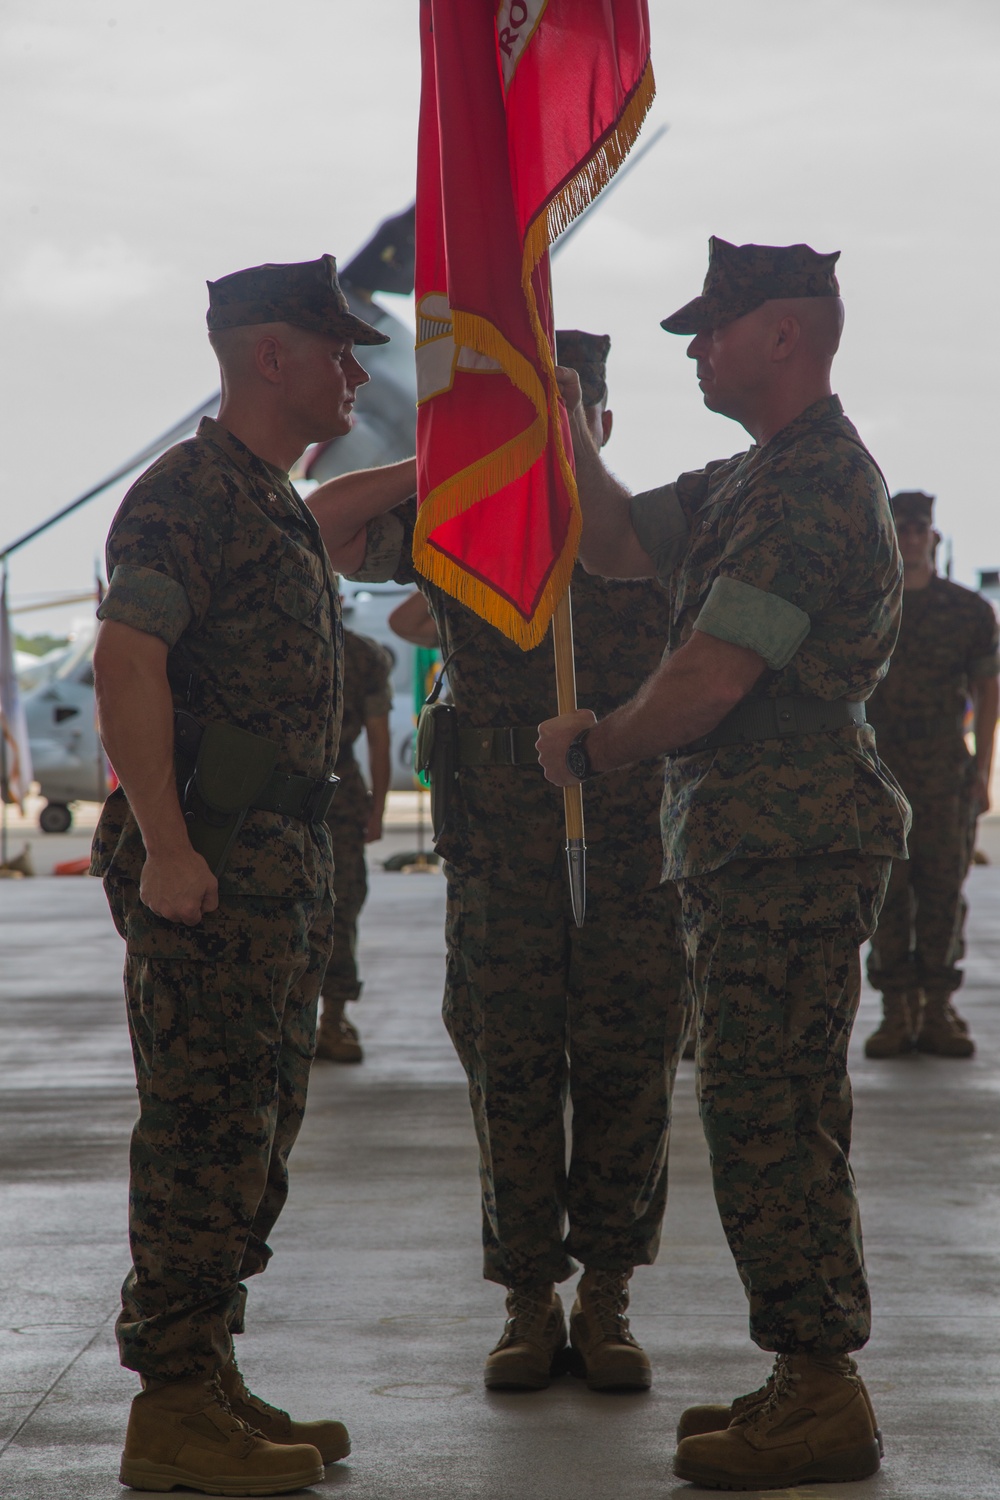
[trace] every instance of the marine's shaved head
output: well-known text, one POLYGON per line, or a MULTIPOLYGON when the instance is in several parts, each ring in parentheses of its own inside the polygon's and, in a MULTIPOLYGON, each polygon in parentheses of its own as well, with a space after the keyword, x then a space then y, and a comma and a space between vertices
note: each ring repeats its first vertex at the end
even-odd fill
POLYGON ((800 325, 800 341, 809 355, 816 360, 832 360, 838 350, 844 323, 844 304, 840 297, 800 297, 770 300, 763 305, 773 323, 777 324, 785 317, 794 317, 800 325))
POLYGON ((256 366, 256 351, 261 339, 269 337, 287 343, 296 330, 286 323, 273 322, 240 326, 209 331, 208 338, 217 358, 224 377, 231 384, 243 381, 254 375, 256 366))

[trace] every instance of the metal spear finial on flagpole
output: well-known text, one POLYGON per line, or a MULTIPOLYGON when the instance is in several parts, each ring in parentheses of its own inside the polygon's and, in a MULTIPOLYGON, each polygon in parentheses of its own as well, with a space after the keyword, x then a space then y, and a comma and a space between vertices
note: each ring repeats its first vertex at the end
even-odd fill
MULTIPOLYGON (((573 916, 578 929, 584 925, 586 905, 586 851, 582 791, 582 785, 564 788, 564 808, 566 828, 566 856, 573 916)), ((577 706, 571 594, 568 588, 555 610, 552 627, 554 648, 558 711, 560 715, 575 711, 577 706)))

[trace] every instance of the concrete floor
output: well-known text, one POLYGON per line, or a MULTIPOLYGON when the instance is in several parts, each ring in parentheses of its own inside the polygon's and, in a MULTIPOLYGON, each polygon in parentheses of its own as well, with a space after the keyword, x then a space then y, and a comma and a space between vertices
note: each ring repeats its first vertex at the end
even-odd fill
MULTIPOLYGON (((681 1066, 671 1156, 671 1193, 659 1263, 635 1274, 632 1323, 654 1360, 655 1388, 644 1396, 597 1396, 568 1376, 537 1396, 487 1395, 480 1367, 503 1322, 502 1291, 480 1280, 475 1150, 463 1080, 440 1021, 443 880, 377 872, 364 922, 365 999, 357 1014, 368 1052, 361 1068, 317 1067, 305 1126, 293 1159, 293 1198, 274 1235, 275 1259, 253 1288, 240 1362, 255 1388, 303 1416, 338 1415, 350 1423, 355 1454, 310 1492, 378 1500, 632 1500, 699 1493, 670 1475, 673 1424, 692 1400, 726 1399, 761 1382, 770 1361, 748 1343, 744 1299, 717 1222, 694 1100, 692 1064, 681 1066)), ((40 879, 0 882, 0 1046, 3 1052, 0 1274, 0 1494, 13 1500, 107 1500, 120 1494, 116 1467, 135 1376, 118 1368, 112 1331, 119 1283, 125 1271, 126 1148, 135 1102, 120 991, 121 951, 97 881, 40 879)), ((961 999, 980 1049, 971 1063, 916 1057, 875 1065, 861 1057, 860 1042, 875 1020, 875 998, 866 993, 855 1048, 856 1150, 877 1321, 862 1367, 879 1412, 888 1450, 881 1474, 862 1484, 772 1492, 809 1500, 836 1494, 885 1500, 980 1500, 1000 1494, 996 1398, 1000 1351, 996 1266, 1000 1233, 1000 1020, 995 977, 1000 950, 1000 866, 972 871, 969 979, 961 999)), ((385 847, 413 842, 400 832, 385 847)))

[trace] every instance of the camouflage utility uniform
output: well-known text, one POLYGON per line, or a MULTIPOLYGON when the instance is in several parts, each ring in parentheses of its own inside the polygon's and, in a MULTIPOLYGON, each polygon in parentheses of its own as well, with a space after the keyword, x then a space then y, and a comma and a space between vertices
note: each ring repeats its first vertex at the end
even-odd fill
POLYGON ((632 500, 632 525, 672 598, 668 650, 675 651, 696 629, 757 652, 770 668, 736 712, 746 725, 749 702, 762 732, 725 743, 725 719, 711 748, 685 747, 668 758, 663 809, 664 873, 679 884, 697 1016, 699 1097, 721 1218, 749 1299, 752 1338, 765 1350, 838 1354, 861 1347, 869 1335, 869 1300, 849 1150, 852 1112, 846 1053, 860 992, 859 943, 873 932, 892 857, 905 854, 906 801, 879 764, 871 728, 851 722, 826 732, 796 732, 803 699, 864 701, 884 674, 898 626, 902 566, 879 473, 834 396, 815 403, 764 444, 632 500))
POLYGON ((871 699, 868 716, 877 730, 879 753, 903 787, 913 809, 913 825, 908 841, 909 861, 896 861, 867 967, 871 983, 889 999, 921 989, 930 1005, 953 993, 961 984, 962 887, 971 859, 976 813, 974 802, 975 763, 963 738, 966 701, 977 681, 998 675, 998 624, 992 608, 980 595, 935 575, 926 587, 904 591, 901 628, 890 671, 871 699))
MULTIPOLYGON (((663 764, 658 758, 599 779, 586 796, 587 918, 577 930, 569 906, 562 793, 545 781, 534 748, 537 724, 556 710, 554 672, 550 642, 527 653, 411 570, 413 506, 369 523, 364 577, 417 581, 434 614, 461 728, 461 767, 437 850, 445 857, 449 888, 445 1021, 467 1074, 480 1151, 485 1277, 509 1287, 566 1280, 574 1269, 571 1257, 594 1269, 625 1273, 656 1258, 666 1194, 670 1090, 689 1015, 675 888, 661 883, 658 823, 663 764), (563 1113, 567 1089, 573 1103, 572 1152, 567 1171, 563 1113)), ((603 714, 638 687, 660 659, 666 627, 665 595, 654 584, 600 581, 577 569, 572 584, 578 692, 582 704, 603 714)))
MULTIPOLYGON (((140 1105, 131 1145, 130 1239, 134 1265, 125 1282, 118 1334, 122 1363, 148 1377, 170 1381, 208 1375, 227 1362, 231 1333, 241 1331, 245 1278, 263 1270, 271 1253, 266 1241, 288 1193, 287 1158, 300 1127, 314 1042, 317 999, 332 940, 332 860, 324 826, 251 808, 220 879, 219 906, 194 926, 165 921, 140 902, 138 887, 145 854, 139 829, 120 788, 108 799, 95 838, 92 871, 103 876, 117 926, 127 942, 125 985, 140 1105)), ((129 491, 112 525, 106 552, 111 585, 98 614, 166 641, 175 703, 203 721, 229 724, 280 744, 279 770, 309 779, 330 776, 338 753, 341 666, 339 599, 316 526, 281 472, 267 465, 224 428, 205 418, 196 437, 169 450, 129 491)))
POLYGON ((333 947, 322 989, 323 998, 337 1008, 357 999, 362 989, 356 962, 357 922, 368 892, 365 853, 365 835, 371 808, 371 796, 354 755, 354 747, 368 720, 388 714, 393 701, 389 682, 391 662, 386 650, 370 638, 345 629, 343 633, 344 664, 343 709, 339 754, 335 770, 341 782, 327 817, 335 862, 336 920, 333 947))

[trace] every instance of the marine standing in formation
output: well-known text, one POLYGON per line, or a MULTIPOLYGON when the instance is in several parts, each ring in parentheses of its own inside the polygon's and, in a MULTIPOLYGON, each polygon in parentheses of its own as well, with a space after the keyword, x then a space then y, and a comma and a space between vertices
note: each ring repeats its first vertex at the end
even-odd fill
POLYGON ((390 742, 389 713, 393 702, 390 683, 391 660, 386 650, 371 638, 343 630, 344 677, 343 706, 339 753, 335 769, 340 783, 326 820, 331 839, 335 866, 335 917, 333 946, 322 987, 322 1011, 317 1034, 316 1057, 342 1063, 361 1062, 363 1055, 357 1029, 344 1013, 347 1004, 358 1000, 362 987, 357 965, 357 922, 368 893, 365 845, 381 838, 384 809, 390 781, 390 742), (371 786, 369 792, 353 749, 362 732, 366 735, 371 786))
POLYGON ((961 890, 972 858, 976 817, 989 808, 989 786, 998 708, 998 624, 989 602, 936 573, 934 556, 939 537, 932 527, 933 496, 914 490, 891 498, 904 566, 902 621, 890 671, 869 702, 869 717, 877 731, 879 752, 904 789, 914 811, 907 860, 896 860, 868 962, 868 980, 882 993, 883 1019, 864 1047, 869 1058, 888 1058, 916 1049, 949 1057, 971 1057, 975 1045, 951 1000, 962 981, 964 903, 961 890), (973 701, 975 754, 970 755, 965 742, 966 703, 973 701))
MULTIPOLYGON (((266 1241, 288 1195, 287 1159, 301 1124, 315 1033, 317 999, 333 936, 330 842, 322 821, 334 786, 341 706, 341 602, 316 524, 289 484, 288 471, 309 443, 349 432, 356 388, 369 378, 353 354, 354 343, 385 343, 384 335, 350 313, 331 256, 300 265, 257 267, 210 283, 209 331, 223 373, 220 414, 158 460, 129 490, 112 524, 106 553, 109 579, 94 660, 101 735, 122 784, 106 804, 94 841, 93 872, 103 876, 115 923, 126 941, 125 989, 141 1111, 131 1141, 129 1226, 133 1265, 123 1287, 117 1330, 121 1361, 143 1378, 129 1420, 120 1478, 135 1489, 189 1488, 220 1493, 276 1494, 322 1479, 323 1465, 350 1452, 347 1432, 339 1421, 296 1422, 247 1391, 233 1355, 232 1335, 242 1331, 247 1278, 263 1270, 272 1254, 266 1241)), ((346 476, 347 488, 400 500, 414 488, 414 464, 346 476)))
MULTIPOLYGON (((506 1287, 508 1319, 501 1339, 485 1361, 485 1381, 492 1388, 542 1388, 560 1361, 566 1341, 566 1317, 555 1286, 584 1265, 569 1323, 570 1340, 591 1388, 646 1388, 652 1379, 648 1358, 630 1331, 626 1314, 631 1270, 655 1259, 664 1207, 671 1084, 690 1018, 675 889, 661 884, 658 827, 662 764, 657 752, 601 781, 587 798, 588 904, 586 925, 578 930, 571 915, 565 869, 562 796, 544 781, 534 748, 537 721, 554 707, 554 671, 549 642, 528 653, 414 572, 410 554, 416 502, 387 514, 338 511, 338 493, 319 488, 309 499, 323 522, 334 559, 354 579, 416 581, 430 603, 455 705, 456 770, 437 844, 449 876, 445 1021, 467 1074, 480 1151, 485 1277, 506 1287), (567 1091, 573 1103, 572 1147, 567 1171, 564 1118, 567 1091), (335 550, 337 514, 349 515, 342 531, 354 545, 335 550)), ((656 584, 597 580, 578 569, 572 582, 578 693, 602 714, 639 685, 659 661, 668 624, 665 596, 656 584)), ((611 432, 604 371, 609 339, 568 330, 557 335, 560 357, 580 371, 584 387, 586 440, 595 452, 611 432)))
POLYGON ((902 569, 880 473, 831 390, 830 370, 843 322, 833 256, 805 247, 738 246, 713 238, 703 294, 663 322, 668 331, 695 335, 688 348, 707 407, 740 422, 756 440, 749 450, 634 498, 607 472, 590 440, 576 375, 560 376, 571 419, 584 524, 581 555, 587 568, 618 577, 658 576, 671 595, 666 660, 630 701, 599 722, 584 710, 541 725, 539 747, 546 775, 560 786, 587 779, 588 806, 607 771, 667 751, 663 828, 666 876, 678 883, 696 1007, 699 1098, 720 1215, 749 1300, 751 1337, 778 1357, 764 1387, 730 1405, 693 1407, 682 1416, 674 1465, 678 1476, 708 1487, 749 1488, 862 1478, 879 1468, 880 1444, 870 1403, 851 1356, 870 1336, 870 1306, 849 1150, 852 1112, 846 1053, 860 994, 860 943, 873 932, 894 857, 904 856, 907 803, 879 762, 863 705, 883 675, 898 631, 902 569))

